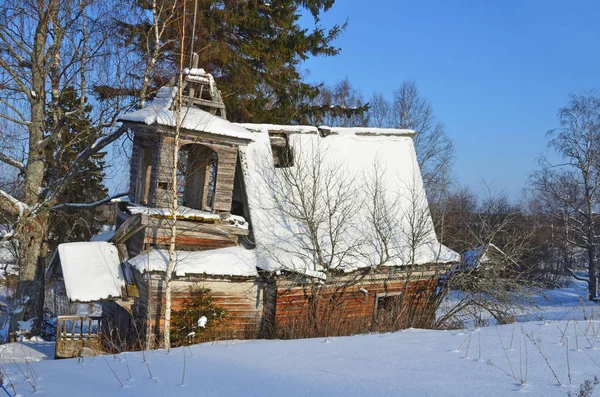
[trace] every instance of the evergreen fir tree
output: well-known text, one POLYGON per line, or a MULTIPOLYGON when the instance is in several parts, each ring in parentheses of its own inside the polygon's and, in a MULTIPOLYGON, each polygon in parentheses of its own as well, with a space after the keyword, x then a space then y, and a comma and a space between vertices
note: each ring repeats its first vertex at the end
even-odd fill
POLYGON ((171 342, 173 347, 199 343, 210 340, 215 340, 224 336, 222 327, 226 325, 227 317, 225 309, 216 306, 210 293, 210 289, 204 288, 190 288, 189 292, 190 296, 189 300, 184 304, 180 310, 174 310, 172 315, 171 328, 171 342))
MULTIPOLYGON (((47 112, 48 124, 53 126, 54 112, 61 112, 61 114, 73 114, 61 129, 60 135, 46 150, 47 171, 45 175, 45 184, 49 185, 63 177, 66 173, 70 165, 82 150, 89 146, 94 140, 92 125, 90 118, 91 106, 87 103, 82 113, 75 110, 80 109, 80 98, 76 90, 71 87, 65 87, 60 94, 59 101, 47 112)), ((66 208, 52 211, 50 218, 50 231, 47 239, 51 249, 55 249, 59 243, 73 241, 88 241, 90 237, 98 233, 104 224, 101 210, 97 208, 66 208)), ((81 173, 71 180, 59 199, 63 203, 91 203, 107 197, 108 189, 103 185, 104 173, 104 158, 107 153, 101 152, 91 157, 84 163, 81 173)))
MULTIPOLYGON (((311 56, 334 56, 341 50, 332 44, 346 26, 337 24, 328 29, 321 26, 319 16, 333 6, 335 0, 282 0, 278 1, 260 0, 198 0, 193 49, 199 53, 199 65, 214 76, 226 106, 228 119, 235 122, 306 123, 323 112, 320 106, 309 105, 319 94, 321 86, 303 82, 300 64, 311 56), (313 29, 304 28, 299 24, 303 13, 311 13, 315 24, 313 29)), ((165 84, 176 70, 179 56, 181 21, 186 20, 186 32, 191 33, 194 18, 195 0, 187 0, 187 14, 184 20, 180 14, 175 20, 180 24, 173 24, 163 39, 163 56, 153 78, 155 89, 165 84)), ((144 36, 152 31, 150 23, 130 24, 123 22, 120 33, 126 42, 130 43, 143 58, 152 42, 144 36)), ((105 87, 96 87, 101 97, 120 95, 124 93, 105 87)), ((191 36, 185 43, 186 64, 190 64, 189 59, 192 42, 191 36)), ((140 9, 148 10, 152 3, 142 0, 136 0, 140 9)), ((182 6, 176 12, 182 12, 182 6)))

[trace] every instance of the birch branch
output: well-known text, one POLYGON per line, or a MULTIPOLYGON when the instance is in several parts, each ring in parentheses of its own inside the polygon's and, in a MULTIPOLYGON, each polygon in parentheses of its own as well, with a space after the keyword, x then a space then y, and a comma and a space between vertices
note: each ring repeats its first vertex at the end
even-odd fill
POLYGON ((63 191, 66 186, 67 182, 77 175, 86 159, 99 152, 111 143, 118 139, 120 137, 127 131, 126 127, 122 126, 108 135, 105 135, 97 139, 95 143, 81 152, 72 163, 66 175, 61 180, 52 190, 47 196, 44 201, 34 208, 34 212, 38 212, 45 206, 52 202, 53 199, 63 191))
POLYGON ((590 284, 590 280, 589 279, 578 276, 573 270, 569 268, 568 270, 576 280, 586 282, 588 284, 590 284))
POLYGON ((19 161, 16 160, 12 158, 1 153, 0 154, 0 162, 2 162, 12 166, 18 169, 22 172, 26 171, 25 170, 25 166, 23 162, 19 161))

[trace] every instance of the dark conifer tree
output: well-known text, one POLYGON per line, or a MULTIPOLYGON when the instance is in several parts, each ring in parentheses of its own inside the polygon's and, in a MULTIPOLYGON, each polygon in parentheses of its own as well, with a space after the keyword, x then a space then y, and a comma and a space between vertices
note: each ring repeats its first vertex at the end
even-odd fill
MULTIPOLYGON (((71 87, 65 87, 60 94, 59 101, 46 113, 49 120, 48 124, 52 126, 55 112, 72 115, 64 125, 60 127, 62 131, 53 144, 48 146, 46 153, 47 169, 45 176, 46 184, 52 184, 64 177, 70 165, 83 149, 88 147, 93 143, 94 137, 90 118, 91 106, 86 104, 82 113, 80 109, 80 98, 76 90, 71 87)), ((50 218, 50 231, 47 239, 51 249, 55 249, 58 244, 71 241, 87 241, 92 236, 98 233, 104 224, 101 210, 97 208, 72 208, 67 207, 52 211, 50 218)), ((104 176, 104 158, 106 153, 102 152, 90 157, 84 164, 80 173, 71 180, 59 199, 61 203, 91 203, 106 198, 108 191, 103 182, 104 176)))
MULTIPOLYGON (((177 69, 179 54, 181 21, 186 20, 186 31, 190 36, 184 45, 186 64, 191 64, 190 59, 192 44, 191 32, 194 31, 193 50, 199 54, 199 66, 214 75, 226 106, 228 119, 235 122, 306 123, 313 119, 315 112, 323 114, 319 106, 310 105, 319 94, 320 86, 304 82, 301 73, 301 63, 310 57, 319 56, 334 56, 341 50, 332 44, 345 28, 346 24, 336 24, 329 28, 321 26, 320 16, 334 5, 334 0, 197 0, 196 23, 192 29, 196 0, 187 0, 187 15, 184 19, 180 14, 162 39, 163 44, 162 55, 153 77, 154 90, 165 84, 177 69), (299 23, 304 14, 314 19, 314 28, 308 30, 299 23)), ((148 38, 148 32, 152 32, 150 20, 146 23, 130 24, 122 22, 120 32, 124 41, 137 50, 142 58, 153 44, 148 38)), ((104 86, 96 88, 101 98, 124 94, 104 86)), ((137 0, 137 6, 143 10, 149 10, 152 2, 137 0)), ((182 12, 182 7, 176 7, 177 12, 182 12)), ((136 93, 134 88, 127 93, 136 93)))

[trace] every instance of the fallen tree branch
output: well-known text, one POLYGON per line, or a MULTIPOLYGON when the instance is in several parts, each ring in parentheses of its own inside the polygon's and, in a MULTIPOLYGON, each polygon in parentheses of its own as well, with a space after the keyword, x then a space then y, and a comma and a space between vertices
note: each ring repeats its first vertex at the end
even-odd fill
POLYGON ((588 285, 590 284, 590 280, 585 278, 583 278, 577 275, 572 269, 568 268, 569 271, 575 279, 579 281, 583 281, 587 283, 588 285))
POLYGON ((54 209, 57 209, 51 205, 55 198, 65 189, 68 182, 76 175, 81 172, 81 168, 85 160, 89 159, 93 155, 100 152, 105 147, 116 140, 126 132, 128 128, 121 126, 116 131, 98 138, 95 143, 81 152, 75 159, 64 177, 52 187, 51 191, 42 202, 33 208, 32 212, 37 213, 47 206, 54 209))

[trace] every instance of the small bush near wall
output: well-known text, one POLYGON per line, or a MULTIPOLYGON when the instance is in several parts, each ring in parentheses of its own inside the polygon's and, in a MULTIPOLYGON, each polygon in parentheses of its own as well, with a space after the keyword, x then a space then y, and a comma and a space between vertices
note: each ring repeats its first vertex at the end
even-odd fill
POLYGON ((190 287, 189 298, 182 302, 182 309, 173 311, 171 323, 171 337, 173 346, 179 346, 198 343, 206 341, 221 339, 223 330, 227 328, 227 314, 225 309, 216 306, 210 294, 210 289, 195 287, 190 287))

